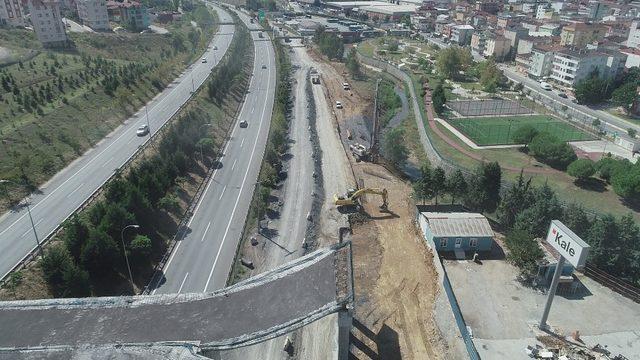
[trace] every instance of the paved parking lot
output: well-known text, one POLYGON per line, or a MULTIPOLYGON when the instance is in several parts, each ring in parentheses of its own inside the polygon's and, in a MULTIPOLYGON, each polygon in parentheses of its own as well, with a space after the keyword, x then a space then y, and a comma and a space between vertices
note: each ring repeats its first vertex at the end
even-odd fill
MULTIPOLYGON (((515 280, 519 270, 503 260, 485 260, 482 265, 469 261, 459 261, 447 260, 445 266, 467 325, 471 328, 476 346, 483 359, 528 359, 524 352, 525 347, 536 343, 535 337, 541 334, 537 328, 547 296, 542 292, 524 286, 515 280)), ((614 354, 621 353, 630 359, 640 358, 640 305, 615 293, 584 276, 579 277, 586 290, 574 298, 556 296, 550 314, 548 322, 557 334, 568 336, 575 330, 579 330, 581 337, 588 347, 596 344, 607 345, 614 354)))

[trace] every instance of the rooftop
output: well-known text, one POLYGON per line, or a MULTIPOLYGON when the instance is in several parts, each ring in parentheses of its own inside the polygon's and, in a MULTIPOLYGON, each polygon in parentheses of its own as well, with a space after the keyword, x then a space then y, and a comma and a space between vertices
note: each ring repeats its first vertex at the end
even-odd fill
POLYGON ((477 213, 455 212, 448 213, 438 212, 422 212, 421 214, 426 217, 430 229, 434 236, 439 237, 449 237, 462 236, 469 237, 473 236, 482 237, 493 237, 494 234, 488 221, 482 214, 477 213))

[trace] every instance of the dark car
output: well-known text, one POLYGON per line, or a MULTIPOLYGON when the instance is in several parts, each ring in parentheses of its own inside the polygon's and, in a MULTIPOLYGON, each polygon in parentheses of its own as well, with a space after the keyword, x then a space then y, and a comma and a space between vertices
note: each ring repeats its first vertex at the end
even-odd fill
POLYGON ((248 122, 244 120, 243 119, 240 123, 240 127, 243 128, 247 128, 248 126, 248 122))

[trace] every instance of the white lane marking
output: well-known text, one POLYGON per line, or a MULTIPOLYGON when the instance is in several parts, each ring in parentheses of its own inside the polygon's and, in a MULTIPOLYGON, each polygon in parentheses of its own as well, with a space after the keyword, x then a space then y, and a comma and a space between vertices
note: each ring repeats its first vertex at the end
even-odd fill
POLYGON ((103 168, 115 158, 113 157, 109 158, 106 162, 104 162, 102 166, 103 168))
POLYGON ((77 191, 85 184, 83 183, 78 186, 71 192, 65 197, 68 198, 71 196, 77 191))
MULTIPOLYGON (((246 180, 249 171, 251 167, 252 160, 255 154, 255 151, 264 119, 264 117, 268 101, 265 98, 259 126, 253 146, 252 152, 249 161, 245 174, 243 178, 242 184, 234 205, 230 218, 224 233, 222 241, 220 245, 217 253, 212 267, 203 291, 206 292, 223 247, 234 216, 236 211, 239 200, 243 192, 244 185, 246 184, 246 180)), ((267 89, 270 89, 271 77, 271 58, 269 55, 269 61, 268 70, 269 68, 268 78, 267 89)), ((268 47, 268 52, 270 50, 268 47)), ((255 46, 254 51, 255 53, 255 46)))
POLYGON ((251 112, 253 115, 255 108, 255 103, 254 106, 252 108, 251 112))
POLYGON ((241 142, 240 146, 242 149, 245 139, 246 138, 243 138, 241 142))
MULTIPOLYGON (((174 248, 173 252, 170 257, 166 265, 165 264, 165 269, 166 269, 168 268, 172 261, 180 246, 182 242, 183 241, 179 241, 175 248, 174 248)), ((157 287, 153 290, 152 295, 155 294, 159 287, 157 287)), ((157 285, 159 283, 159 279, 158 281, 157 285)), ((165 270, 165 274, 166 274, 166 270, 165 270)))
MULTIPOLYGON (((33 229, 30 227, 26 232, 21 235, 21 237, 23 237, 30 233, 33 229)), ((43 221, 43 219, 41 219, 37 221, 34 225, 34 227, 38 225, 39 223, 43 221)))
POLYGON ((223 189, 219 197, 219 199, 220 201, 223 196, 226 189, 226 184, 223 188, 223 189))
MULTIPOLYGON (((128 135, 130 129, 127 129, 118 137, 103 150, 86 164, 77 171, 50 193, 36 204, 32 206, 32 210, 36 209, 40 205, 56 192, 79 173, 101 156, 105 152, 112 146, 122 138, 123 136, 128 135)), ((149 111, 151 112, 159 106, 165 98, 170 98, 172 94, 176 91, 181 88, 181 86, 176 86, 172 91, 162 97, 149 111)), ((24 218, 27 214, 23 214, 0 233, 0 237, 7 231, 24 218)), ((169 118, 165 120, 164 124, 171 118, 172 114, 169 118)), ((148 140, 148 136, 144 142, 145 144, 148 140)), ((188 85, 183 85, 183 88, 188 85)), ((101 186, 105 183, 103 182, 100 186, 101 186)), ((225 49, 225 52, 229 49, 225 49)), ((131 128, 134 130, 136 128, 131 128)))
POLYGON ((231 170, 234 170, 235 166, 237 162, 237 159, 235 159, 232 165, 231 170))
POLYGON ((128 146, 131 142, 132 142, 138 138, 136 134, 136 137, 132 137, 127 143, 128 146))
POLYGON ((211 224, 211 222, 209 222, 202 237, 201 242, 203 242, 205 238, 211 224))
POLYGON ((189 274, 188 271, 185 275, 185 276, 179 288, 178 293, 180 293, 182 289, 189 274))

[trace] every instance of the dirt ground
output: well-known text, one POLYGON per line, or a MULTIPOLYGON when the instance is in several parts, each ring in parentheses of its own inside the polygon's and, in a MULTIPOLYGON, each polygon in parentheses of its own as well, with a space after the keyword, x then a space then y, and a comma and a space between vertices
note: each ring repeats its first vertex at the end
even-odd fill
MULTIPOLYGON (((381 213, 378 208, 381 202, 377 195, 367 195, 363 202, 365 213, 352 216, 354 264, 356 300, 353 328, 351 338, 351 354, 354 359, 434 359, 446 358, 445 347, 437 330, 432 316, 433 304, 438 290, 437 274, 431 264, 431 254, 412 222, 414 215, 414 208, 410 201, 411 185, 398 178, 382 166, 365 162, 357 163, 349 154, 349 159, 357 180, 367 187, 387 188, 389 195, 389 213, 381 213)), ((336 111, 339 126, 346 127, 345 122, 353 116, 371 113, 373 98, 360 95, 354 91, 342 90, 342 82, 347 81, 343 64, 330 64, 322 62, 324 87, 333 105, 337 99, 343 103, 345 109, 336 111)), ((344 130, 341 135, 346 136, 344 130)))

